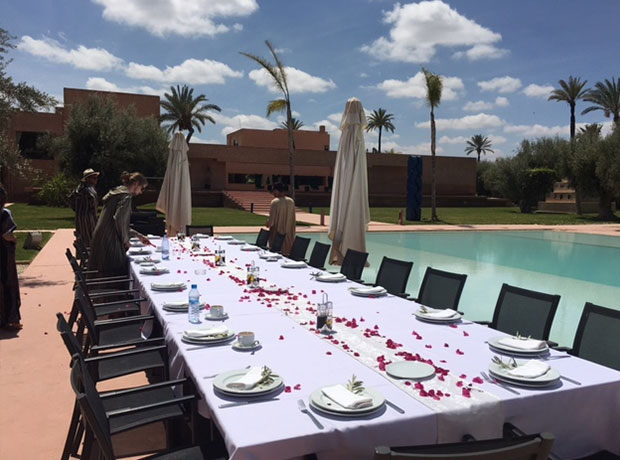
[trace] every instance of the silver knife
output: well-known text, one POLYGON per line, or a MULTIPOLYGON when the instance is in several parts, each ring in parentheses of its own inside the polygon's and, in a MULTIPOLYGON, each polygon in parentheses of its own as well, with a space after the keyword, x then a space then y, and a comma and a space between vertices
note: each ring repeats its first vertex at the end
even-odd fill
POLYGON ((571 378, 567 377, 563 375, 560 375, 560 378, 564 380, 572 383, 581 387, 582 383, 578 381, 571 378))
POLYGON ((404 414, 405 412, 404 410, 390 401, 386 399, 385 401, 386 405, 390 406, 392 408, 396 411, 401 414, 404 414))
POLYGON ((234 402, 226 403, 218 405, 218 408, 226 408, 246 405, 253 404, 268 402, 279 400, 279 398, 271 398, 267 399, 247 400, 234 402))

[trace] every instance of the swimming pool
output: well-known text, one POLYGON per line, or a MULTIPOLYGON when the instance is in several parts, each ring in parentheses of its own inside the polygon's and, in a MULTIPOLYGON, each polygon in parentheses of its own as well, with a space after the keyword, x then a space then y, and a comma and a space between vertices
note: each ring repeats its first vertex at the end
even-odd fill
MULTIPOLYGON (((364 271, 363 278, 367 281, 374 281, 382 256, 415 261, 406 292, 416 296, 427 266, 469 275, 458 307, 470 320, 490 320, 503 282, 532 290, 562 295, 554 321, 550 338, 563 345, 571 346, 584 303, 588 301, 611 308, 620 309, 620 238, 615 237, 547 231, 492 232, 472 231, 452 232, 434 231, 436 232, 367 233, 367 247, 370 265, 364 271)), ((326 243, 331 243, 326 234, 305 233, 300 235, 326 243)), ((254 242, 256 235, 238 235, 250 242, 254 242)), ((313 243, 307 252, 309 256, 313 243)))

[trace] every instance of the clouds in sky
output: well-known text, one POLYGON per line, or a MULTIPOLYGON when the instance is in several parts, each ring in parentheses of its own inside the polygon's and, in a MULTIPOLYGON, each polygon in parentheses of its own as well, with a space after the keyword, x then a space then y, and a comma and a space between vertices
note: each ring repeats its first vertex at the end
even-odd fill
POLYGON ((479 112, 492 109, 496 107, 505 107, 509 105, 509 101, 506 97, 498 96, 494 102, 482 101, 469 101, 463 106, 463 110, 473 112, 479 112))
POLYGON ((244 27, 236 22, 230 26, 223 24, 218 20, 237 17, 247 17, 259 9, 258 5, 256 0, 139 0, 92 0, 103 7, 103 17, 107 20, 131 26, 143 28, 153 35, 162 37, 172 34, 184 36, 213 36, 231 31, 239 31, 244 27))
MULTIPOLYGON (((291 67, 285 67, 289 90, 291 94, 308 93, 323 93, 329 90, 336 88, 336 84, 331 79, 327 80, 319 77, 313 76, 301 70, 291 67)), ((266 88, 271 92, 277 94, 281 91, 274 85, 272 77, 262 68, 250 71, 248 75, 258 86, 266 88)))
MULTIPOLYGON (((461 118, 451 119, 445 119, 439 118, 435 120, 437 129, 468 130, 474 130, 484 128, 494 128, 501 127, 505 122, 495 115, 491 115, 484 113, 473 115, 469 115, 461 118)), ((430 128, 430 122, 428 121, 416 123, 416 127, 421 128, 430 128)))
POLYGON ((151 95, 156 95, 162 98, 167 89, 163 88, 157 89, 147 86, 136 86, 122 87, 101 77, 92 77, 87 80, 85 85, 87 89, 103 91, 130 93, 137 93, 151 95))
POLYGON ((447 4, 439 0, 434 0, 402 5, 397 2, 391 11, 384 12, 383 22, 390 26, 389 37, 380 37, 370 44, 362 46, 363 51, 380 60, 420 63, 428 62, 435 56, 438 47, 470 47, 465 51, 457 52, 456 57, 463 57, 473 60, 488 58, 498 58, 504 56, 508 51, 497 48, 494 43, 501 41, 501 35, 482 26, 460 14, 447 4))
POLYGON ((224 84, 227 78, 239 78, 243 76, 243 72, 236 71, 232 69, 227 65, 217 61, 206 59, 201 60, 195 59, 188 59, 179 65, 171 67, 169 66, 162 70, 152 65, 144 65, 131 62, 127 67, 125 73, 129 78, 147 80, 163 83, 211 84, 224 84))
POLYGON ((477 84, 482 92, 490 91, 497 92, 501 94, 512 93, 516 91, 521 88, 522 84, 520 79, 507 76, 502 77, 498 77, 487 81, 481 81, 477 83, 477 84))
POLYGON ((547 99, 550 94, 554 89, 554 87, 550 85, 545 85, 543 86, 535 84, 531 84, 526 87, 522 91, 526 96, 531 97, 536 97, 540 98, 547 99))
MULTIPOLYGON (((392 79, 385 80, 376 86, 389 97, 396 98, 407 98, 426 99, 426 87, 424 75, 421 71, 412 77, 405 81, 392 79)), ((462 80, 457 77, 450 77, 442 76, 443 87, 442 96, 442 100, 454 100, 461 96, 464 92, 464 85, 462 80)))

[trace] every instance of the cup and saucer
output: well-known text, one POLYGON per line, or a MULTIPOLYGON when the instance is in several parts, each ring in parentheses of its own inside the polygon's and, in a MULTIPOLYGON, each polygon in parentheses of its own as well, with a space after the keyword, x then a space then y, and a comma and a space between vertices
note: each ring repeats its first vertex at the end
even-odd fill
POLYGON ((232 348, 238 351, 252 351, 257 349, 261 347, 260 343, 255 337, 254 333, 250 331, 244 331, 238 333, 236 340, 232 344, 232 348))
POLYGON ((209 310, 204 316, 206 320, 213 321, 223 321, 229 318, 228 314, 224 311, 224 307, 221 305, 212 305, 209 310))

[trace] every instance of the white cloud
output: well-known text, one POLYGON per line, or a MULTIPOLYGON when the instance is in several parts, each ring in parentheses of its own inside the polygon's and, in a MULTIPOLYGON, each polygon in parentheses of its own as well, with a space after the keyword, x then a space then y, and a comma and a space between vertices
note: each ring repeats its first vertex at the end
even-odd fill
POLYGON ((360 75, 361 78, 367 78, 368 76, 368 74, 364 72, 363 71, 360 75))
POLYGON ((495 150, 494 146, 498 144, 503 144, 507 142, 507 140, 505 137, 497 135, 489 135, 488 137, 491 142, 492 145, 494 150, 495 150))
MULTIPOLYGON (((495 128, 503 125, 505 123, 500 118, 494 115, 490 115, 483 113, 475 115, 471 115, 455 119, 435 119, 437 129, 470 130, 475 130, 483 128, 495 128)), ((430 122, 428 121, 416 123, 416 127, 421 128, 430 128, 430 122)))
POLYGON ((167 89, 165 88, 157 89, 147 86, 139 86, 121 87, 116 84, 109 81, 104 78, 98 77, 92 77, 87 79, 86 86, 87 89, 104 91, 128 93, 138 93, 150 95, 156 95, 162 98, 167 89))
MULTIPOLYGON (((230 31, 230 27, 216 20, 234 17, 246 17, 258 10, 257 0, 194 0, 190 1, 180 0, 92 0, 103 7, 103 15, 105 19, 130 26, 143 28, 154 35, 162 37, 169 34, 176 34, 184 36, 212 36, 230 31)), ((243 27, 235 22, 231 29, 238 31, 243 27)))
POLYGON ((461 51, 454 53, 453 57, 458 58, 466 58, 471 61, 474 61, 484 59, 498 59, 503 57, 507 55, 509 51, 505 49, 498 48, 492 45, 486 44, 478 44, 466 51, 461 51))
MULTIPOLYGON (((417 144, 411 145, 403 145, 390 141, 382 142, 382 151, 388 151, 392 149, 397 152, 408 155, 431 155, 430 142, 425 142, 417 144)), ((444 149, 440 145, 436 145, 436 153, 439 154, 444 153, 444 149)))
POLYGON ((463 110, 467 111, 478 112, 485 110, 490 110, 494 107, 494 103, 482 101, 481 100, 479 101, 474 101, 476 102, 471 101, 467 102, 463 107, 463 110))
MULTIPOLYGON (((291 94, 300 93, 323 93, 329 90, 336 88, 336 84, 331 80, 326 80, 322 78, 314 76, 293 67, 285 67, 286 74, 289 90, 291 94)), ((273 93, 281 93, 274 84, 272 78, 263 68, 250 71, 248 75, 257 85, 266 88, 273 93)))
POLYGON ((328 120, 330 120, 336 123, 340 124, 342 117, 342 113, 340 112, 336 113, 334 113, 327 116, 328 120))
POLYGON ((231 117, 215 112, 210 114, 216 122, 216 126, 223 126, 220 133, 224 136, 241 128, 272 130, 278 128, 279 124, 272 120, 270 120, 264 117, 252 114, 238 114, 231 117))
MULTIPOLYGON (((412 77, 405 81, 392 79, 385 80, 375 87, 385 92, 388 97, 397 98, 407 98, 426 99, 426 87, 424 75, 421 71, 412 77)), ((461 96, 464 92, 464 85, 462 80, 457 77, 450 77, 442 76, 443 87, 442 96, 442 100, 454 100, 461 96)))
POLYGON ((481 90, 482 91, 496 91, 502 94, 505 93, 511 93, 519 89, 522 85, 521 81, 520 79, 507 76, 502 77, 498 77, 487 81, 482 81, 477 83, 481 90))
POLYGON ((498 96, 495 101, 495 105, 498 107, 505 107, 509 105, 509 101, 506 97, 498 96))
POLYGON ((550 85, 541 86, 536 84, 531 84, 526 87, 522 91, 526 96, 531 97, 538 97, 546 99, 549 95, 554 89, 554 87, 550 85))
POLYGON ((243 76, 243 72, 235 71, 225 64, 220 62, 207 59, 202 60, 192 59, 188 59, 176 66, 170 67, 168 66, 163 70, 151 65, 144 65, 131 62, 128 66, 125 72, 127 76, 134 79, 149 80, 164 83, 212 84, 224 84, 227 78, 239 78, 243 76))
POLYGON ((539 124, 529 125, 509 125, 504 126, 504 132, 509 133, 514 133, 519 134, 525 137, 545 137, 564 136, 568 136, 570 129, 568 125, 560 126, 544 126, 539 124))
POLYGON ((502 51, 491 45, 501 40, 501 35, 490 30, 463 16, 441 0, 434 0, 402 5, 397 2, 391 11, 384 12, 383 22, 391 26, 388 37, 380 37, 371 44, 362 46, 363 51, 378 59, 384 60, 421 63, 431 61, 439 46, 450 47, 473 47, 466 52, 471 55, 470 59, 479 59, 485 57, 497 57, 502 51))
POLYGON ((66 50, 61 44, 54 40, 47 38, 38 40, 26 35, 21 38, 21 40, 16 47, 20 50, 36 56, 42 57, 50 61, 55 62, 69 64, 76 68, 89 70, 106 71, 112 70, 123 66, 123 60, 115 56, 104 49, 100 48, 88 48, 80 44, 77 49, 66 50))
POLYGON ((460 144, 465 145, 466 143, 470 138, 463 136, 450 137, 448 136, 443 136, 439 138, 438 143, 441 144, 460 144))

